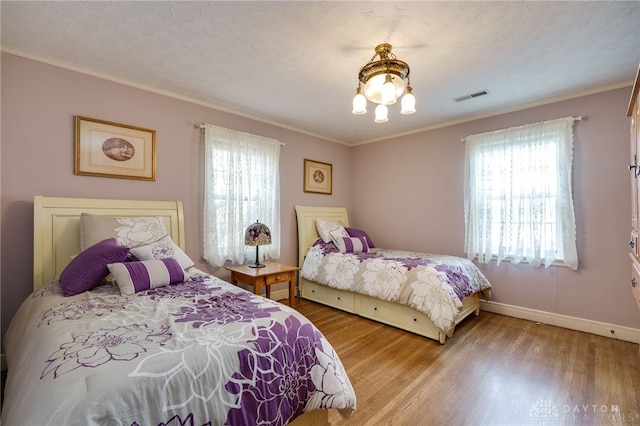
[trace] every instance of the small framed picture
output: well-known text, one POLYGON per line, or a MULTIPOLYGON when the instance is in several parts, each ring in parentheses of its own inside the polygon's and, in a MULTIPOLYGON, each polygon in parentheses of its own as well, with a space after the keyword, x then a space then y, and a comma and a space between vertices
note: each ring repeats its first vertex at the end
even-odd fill
POLYGON ((332 195, 332 165, 327 163, 320 162, 307 159, 304 159, 304 192, 325 194, 332 195))
POLYGON ((104 177, 147 180, 154 181, 156 172, 155 131, 138 127, 84 117, 76 116, 75 174, 104 177))

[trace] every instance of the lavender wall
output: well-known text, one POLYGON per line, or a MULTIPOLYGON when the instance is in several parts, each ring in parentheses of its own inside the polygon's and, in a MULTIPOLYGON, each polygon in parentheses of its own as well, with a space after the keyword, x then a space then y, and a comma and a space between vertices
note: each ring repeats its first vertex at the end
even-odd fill
POLYGON ((626 114, 631 88, 612 91, 461 124, 382 142, 358 146, 353 149, 353 199, 352 220, 369 231, 376 245, 464 256, 463 175, 464 145, 460 140, 469 135, 554 118, 583 115, 587 119, 575 123, 574 134, 573 193, 577 225, 577 241, 580 266, 577 272, 564 267, 536 268, 526 264, 514 265, 504 262, 498 268, 495 262, 480 266, 494 286, 492 301, 528 308, 636 328, 640 327, 640 315, 630 292, 631 265, 627 254, 630 228, 630 186, 628 169, 629 121, 626 114))
POLYGON ((201 228, 203 151, 200 131, 193 125, 205 122, 278 139, 286 144, 281 153, 280 165, 282 238, 281 262, 297 265, 297 238, 294 205, 344 205, 350 208, 350 175, 351 151, 348 147, 237 116, 8 54, 2 54, 1 63, 1 239, 1 306, 2 336, 19 305, 32 290, 33 222, 33 195, 53 196, 161 200, 181 200, 184 205, 187 252, 201 268, 224 278, 229 276, 225 270, 212 270, 202 262, 201 228), (74 118, 76 114, 156 130, 157 148, 157 176, 154 182, 74 175, 74 118), (303 193, 303 158, 332 163, 334 167, 333 196, 303 193))

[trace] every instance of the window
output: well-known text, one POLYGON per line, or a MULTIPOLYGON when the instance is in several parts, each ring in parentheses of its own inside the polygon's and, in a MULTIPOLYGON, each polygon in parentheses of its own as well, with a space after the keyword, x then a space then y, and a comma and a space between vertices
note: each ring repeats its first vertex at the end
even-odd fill
POLYGON ((482 264, 497 258, 498 265, 503 259, 516 263, 523 261, 536 266, 543 264, 547 267, 554 263, 561 264, 577 269, 578 262, 576 246, 575 217, 572 198, 571 177, 573 142, 573 124, 576 118, 568 117, 466 137, 465 186, 465 252, 470 259, 477 258, 482 264))
POLYGON ((274 259, 280 257, 280 214, 279 167, 280 141, 211 125, 205 124, 205 162, 204 207, 204 259, 213 266, 220 267, 228 261, 235 263, 242 263, 247 259, 255 259, 255 247, 248 247, 244 245, 245 228, 257 220, 269 227, 272 237, 272 244, 260 247, 260 256, 274 259))

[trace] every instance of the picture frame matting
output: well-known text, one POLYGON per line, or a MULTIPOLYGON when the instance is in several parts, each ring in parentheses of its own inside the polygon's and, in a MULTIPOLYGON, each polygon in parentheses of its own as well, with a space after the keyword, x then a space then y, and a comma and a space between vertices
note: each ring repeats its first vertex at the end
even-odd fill
POLYGON ((75 175, 81 175, 155 181, 156 169, 156 151, 155 130, 80 116, 76 116, 75 165, 75 175))
POLYGON ((303 190, 307 193, 315 193, 331 195, 332 193, 332 164, 308 159, 304 159, 304 179, 303 190))

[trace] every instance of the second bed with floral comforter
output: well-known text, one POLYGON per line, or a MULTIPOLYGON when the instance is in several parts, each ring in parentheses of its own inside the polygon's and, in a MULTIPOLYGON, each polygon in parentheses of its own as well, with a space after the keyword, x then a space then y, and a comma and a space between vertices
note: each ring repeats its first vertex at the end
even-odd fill
POLYGON ((448 336, 452 335, 457 317, 462 307, 462 300, 474 293, 483 292, 486 299, 491 288, 489 281, 475 265, 467 259, 454 256, 430 254, 407 251, 373 248, 361 253, 341 253, 333 243, 325 243, 319 238, 306 255, 301 274, 303 278, 335 288, 354 292, 405 305, 425 314, 433 321, 437 328, 448 336))

